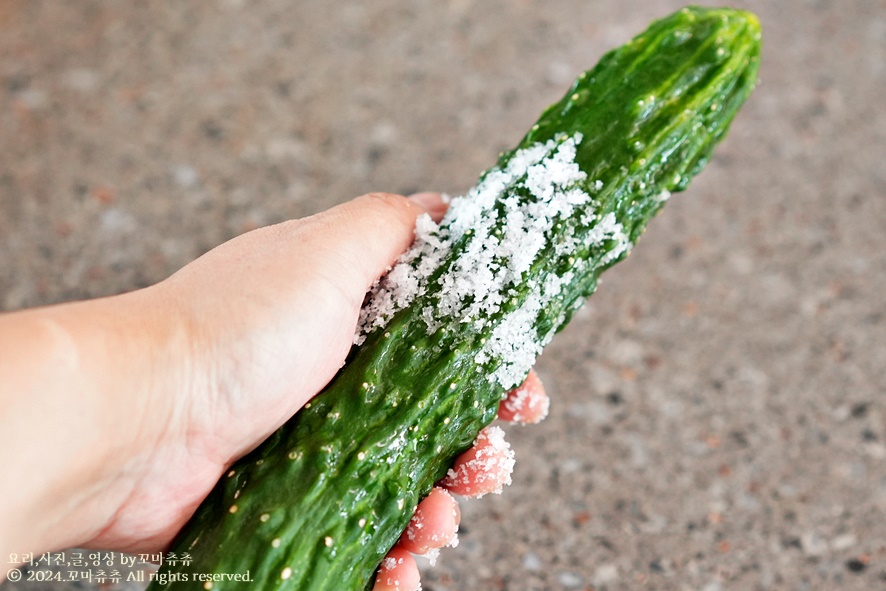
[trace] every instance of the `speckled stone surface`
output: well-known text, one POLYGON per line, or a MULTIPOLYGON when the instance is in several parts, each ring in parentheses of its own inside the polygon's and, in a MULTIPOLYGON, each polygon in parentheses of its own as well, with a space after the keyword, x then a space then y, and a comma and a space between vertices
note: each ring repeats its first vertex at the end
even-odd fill
MULTIPOLYGON (((772 590, 886 589, 886 166, 886 1, 735 0, 761 15, 765 41, 761 84, 708 168, 685 193, 674 196, 626 262, 607 273, 597 295, 541 357, 538 368, 553 398, 552 415, 540 426, 507 429, 518 458, 513 485, 502 495, 464 503, 461 543, 424 572, 425 590, 772 590)), ((370 190, 461 192, 567 88, 573 76, 656 18, 681 6, 677 1, 484 0, 340 2, 267 0, 202 3, 49 2, 5 0, 0 9, 0 309, 8 310, 129 290, 161 280, 214 245, 253 227, 318 211, 370 190)), ((95 589, 97 585, 6 583, 0 589, 95 589)))

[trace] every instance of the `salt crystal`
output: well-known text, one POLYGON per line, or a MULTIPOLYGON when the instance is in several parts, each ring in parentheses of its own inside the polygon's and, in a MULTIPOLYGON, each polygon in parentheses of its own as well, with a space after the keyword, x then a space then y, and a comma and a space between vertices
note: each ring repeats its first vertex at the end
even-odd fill
POLYGON ((386 557, 382 562, 382 569, 387 570, 391 570, 397 566, 398 562, 396 558, 390 557, 386 557))
POLYGON ((449 469, 443 480, 444 486, 463 485, 470 489, 468 493, 479 498, 489 492, 500 495, 503 486, 511 484, 511 477, 515 463, 515 457, 514 452, 504 437, 504 432, 499 426, 490 426, 481 430, 473 444, 473 456, 470 460, 460 462, 453 468, 449 469), (492 490, 491 485, 497 487, 492 490))
POLYGON ((524 385, 510 393, 502 403, 503 407, 511 413, 511 420, 516 423, 525 424, 531 421, 538 422, 546 417, 549 411, 550 399, 540 391, 533 387, 528 387, 524 385))
POLYGON ((459 546, 460 539, 459 538, 457 533, 455 533, 448 543, 447 545, 450 547, 455 548, 459 546))
MULTIPOLYGON (((478 436, 474 446, 482 446, 476 454, 475 458, 470 462, 469 471, 475 473, 475 479, 480 482, 490 479, 499 479, 504 476, 502 484, 508 486, 511 482, 511 476, 515 462, 514 453, 505 439, 504 431, 499 426, 491 426, 483 429, 478 436)), ((492 492, 496 494, 501 494, 501 487, 492 492)))
MULTIPOLYGON (((544 311, 572 277, 559 278, 551 273, 526 296, 517 289, 548 244, 553 242, 553 253, 581 272, 584 258, 571 256, 581 248, 605 248, 601 263, 612 262, 630 250, 632 243, 613 213, 597 214, 587 187, 600 192, 604 185, 599 179, 590 182, 575 160, 582 135, 569 136, 562 136, 515 151, 504 166, 488 171, 465 196, 452 198, 449 209, 439 225, 425 214, 417 220, 414 246, 371 289, 361 313, 354 343, 361 344, 369 334, 388 323, 397 313, 420 299, 421 315, 429 335, 450 324, 466 324, 482 334, 483 348, 475 355, 475 363, 484 366, 493 381, 508 389, 520 384, 554 331, 539 335, 538 325, 544 311), (457 246, 458 257, 449 256, 457 246), (503 309, 511 310, 500 317, 503 309)), ((565 316, 555 319, 558 327, 565 316)))
POLYGON ((423 556, 429 561, 429 566, 435 566, 440 554, 440 548, 432 548, 427 550, 423 556))

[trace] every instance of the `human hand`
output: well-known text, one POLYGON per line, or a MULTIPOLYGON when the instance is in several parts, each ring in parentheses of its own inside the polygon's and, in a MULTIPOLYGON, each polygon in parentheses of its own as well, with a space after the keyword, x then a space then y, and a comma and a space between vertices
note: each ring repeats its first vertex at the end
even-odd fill
MULTIPOLYGON (((166 547, 231 463, 258 445, 327 384, 341 366, 350 347, 363 298, 370 285, 411 243, 416 216, 427 210, 438 220, 446 206, 431 193, 411 199, 375 193, 314 216, 252 231, 219 246, 163 282, 131 294, 32 311, 3 318, 0 335, 15 334, 16 319, 54 327, 46 339, 51 346, 61 335, 66 347, 73 346, 77 361, 68 378, 55 385, 70 394, 81 417, 87 407, 98 420, 83 423, 94 433, 74 433, 74 439, 97 439, 102 451, 91 464, 81 458, 76 472, 46 483, 54 490, 29 506, 32 521, 51 499, 55 508, 50 527, 30 543, 44 549, 74 545, 137 552, 160 551, 166 547), (80 390, 87 403, 76 398, 80 390)), ((440 488, 419 505, 420 522, 412 523, 380 574, 376 589, 408 589, 419 573, 408 555, 444 545, 458 524, 454 500, 440 488)), ((483 465, 506 466, 508 451, 498 437, 486 438, 459 460, 441 486, 459 495, 474 496, 499 488, 510 472, 482 470, 483 465)), ((514 395, 502 406, 502 417, 539 412, 522 404, 527 399, 514 395)), ((535 400, 547 400, 536 378, 535 400)), ((0 365, 0 371, 14 371, 13 365, 0 365)), ((58 406, 60 401, 48 396, 46 403, 58 406)))
MULTIPOLYGON (((451 470, 419 505, 406 530, 380 567, 373 591, 404 591, 420 589, 420 574, 412 554, 429 556, 434 562, 440 548, 456 545, 460 514, 457 503, 450 493, 468 497, 480 497, 488 493, 499 493, 504 484, 509 484, 514 459, 500 429, 494 426, 483 429, 470 449, 457 458, 451 470)), ((540 422, 547 415, 549 400, 534 369, 521 386, 509 392, 499 406, 498 418, 512 423, 529 424, 540 422)))
MULTIPOLYGON (((197 302, 201 307, 188 315, 204 317, 199 324, 208 328, 209 360, 235 369, 220 381, 229 386, 222 394, 228 417, 215 417, 200 431, 217 433, 237 424, 250 429, 230 441, 254 447, 295 411, 289 404, 306 402, 329 381, 342 364, 350 345, 358 312, 370 283, 387 268, 413 238, 415 207, 392 196, 375 196, 350 203, 295 225, 296 244, 280 244, 280 234, 243 236, 243 243, 231 242, 170 279, 181 301, 197 302), (234 291, 220 299, 217 285, 211 287, 207 278, 235 270, 234 260, 262 251, 262 259, 241 272, 250 274, 228 284, 234 291), (371 208, 410 205, 408 215, 397 209, 397 221, 372 220, 371 208), (284 413, 255 418, 255 395, 263 392, 265 410, 283 406, 284 413), (293 283, 281 286, 284 293, 267 293, 267 279, 288 276, 293 283), (232 316, 242 318, 244 328, 229 332, 232 316), (245 413, 252 414, 257 430, 241 421, 245 413), (243 294, 243 285, 255 285, 259 293, 243 294), (217 302, 223 309, 207 309, 206 302, 217 302), (306 330, 302 323, 309 319, 314 323, 306 330), (370 242, 378 252, 366 252, 370 242), (377 242, 382 233, 389 242, 377 242), (211 288, 212 295, 199 293, 211 288), (302 368, 292 362, 299 358, 302 368), (315 356, 306 359, 305 351, 315 356)), ((465 496, 478 496, 498 490, 509 480, 513 459, 499 429, 482 433, 474 447, 457 460, 451 473, 420 505, 405 535, 384 564, 376 584, 376 590, 416 588, 419 573, 409 553, 424 554, 450 543, 458 527, 457 503, 446 491, 465 496)), ((502 403, 500 413, 506 421, 535 422, 545 415, 547 398, 534 372, 523 387, 515 389, 502 403)), ((438 194, 422 194, 415 199, 439 222, 446 208, 438 194)), ((228 448, 231 461, 249 450, 228 448)), ((203 414, 192 413, 191 423, 203 414)))

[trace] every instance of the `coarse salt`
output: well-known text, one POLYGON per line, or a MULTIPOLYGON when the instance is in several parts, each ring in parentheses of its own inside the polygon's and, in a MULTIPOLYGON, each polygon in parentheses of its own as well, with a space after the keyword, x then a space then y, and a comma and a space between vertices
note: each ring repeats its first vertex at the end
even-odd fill
MULTIPOLYGON (((517 387, 555 331, 539 334, 538 325, 540 315, 573 277, 571 272, 559 278, 550 273, 544 281, 534 281, 528 296, 514 288, 522 283, 543 250, 552 243, 554 255, 575 262, 571 255, 579 248, 613 242, 601 260, 605 264, 630 250, 632 244, 613 213, 598 214, 589 191, 600 191, 604 185, 598 180, 590 182, 575 160, 582 135, 577 133, 533 145, 515 152, 504 166, 488 171, 465 196, 452 198, 449 209, 439 226, 426 213, 417 220, 414 244, 372 288, 361 311, 355 344, 362 344, 368 334, 388 323, 396 313, 421 299, 421 315, 429 334, 455 322, 485 333, 482 349, 475 356, 475 362, 488 367, 490 378, 506 389, 517 387), (585 226, 580 237, 575 236, 578 223, 585 226)), ((584 261, 578 261, 573 267, 577 273, 584 261)))

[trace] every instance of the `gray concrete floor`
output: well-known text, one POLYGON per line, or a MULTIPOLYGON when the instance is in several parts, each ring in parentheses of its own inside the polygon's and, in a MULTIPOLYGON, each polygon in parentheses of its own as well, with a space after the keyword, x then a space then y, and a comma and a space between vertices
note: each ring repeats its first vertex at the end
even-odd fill
MULTIPOLYGON (((766 31, 762 82, 709 167, 686 192, 674 197, 626 262, 609 272, 596 296, 541 358, 538 368, 553 398, 552 415, 539 427, 508 429, 519 459, 513 484, 502 496, 464 503, 462 543, 425 572, 425 590, 648 589, 676 591, 886 589, 886 234, 886 117, 886 3, 881 0, 735 0, 759 14, 766 31)), ((265 0, 200 3, 2 1, 0 13, 0 310, 121 292, 157 282, 219 242, 254 227, 319 211, 369 190, 461 192, 530 126, 536 115, 604 52, 682 4, 677 1, 483 0, 342 2, 265 0)), ((5 584, 0 589, 60 589, 74 586, 5 584)))

